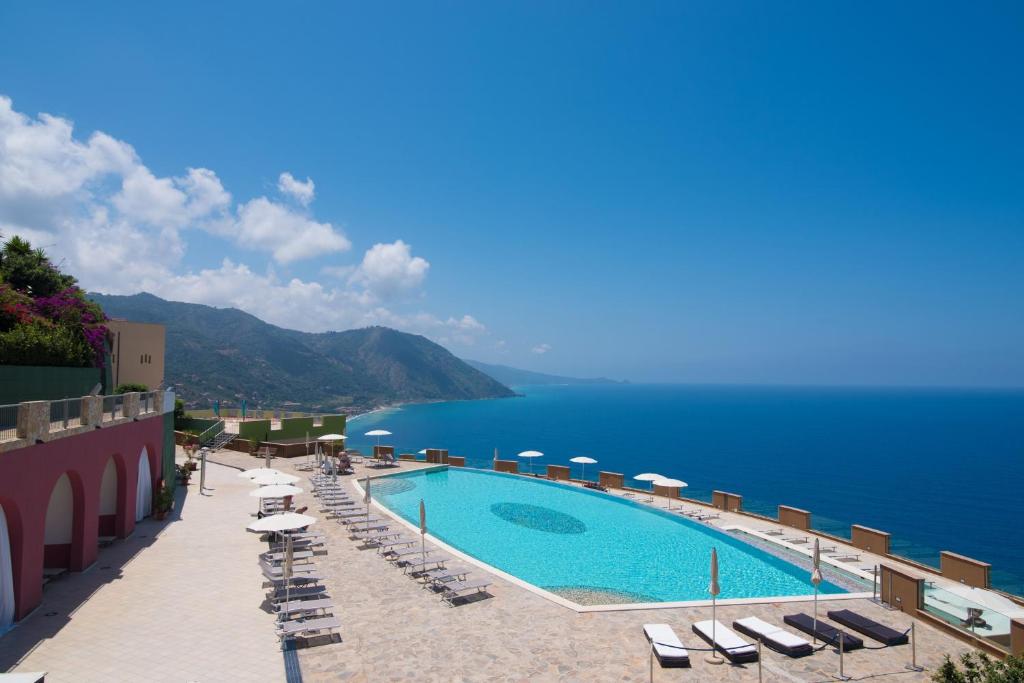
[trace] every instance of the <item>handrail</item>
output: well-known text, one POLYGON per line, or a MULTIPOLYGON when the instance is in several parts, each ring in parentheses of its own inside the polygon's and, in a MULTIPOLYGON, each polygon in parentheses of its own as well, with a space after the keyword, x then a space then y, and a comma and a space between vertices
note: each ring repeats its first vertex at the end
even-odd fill
POLYGON ((225 425, 223 420, 220 420, 199 434, 197 438, 198 444, 201 447, 212 441, 224 431, 225 425))

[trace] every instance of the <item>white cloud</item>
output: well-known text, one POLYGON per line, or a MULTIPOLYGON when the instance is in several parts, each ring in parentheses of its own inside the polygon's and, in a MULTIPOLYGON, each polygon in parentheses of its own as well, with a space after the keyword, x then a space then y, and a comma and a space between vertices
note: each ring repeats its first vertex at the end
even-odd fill
POLYGON ((401 294, 406 293, 419 287, 425 278, 430 265, 424 258, 412 256, 410 245, 400 240, 390 244, 377 243, 366 252, 361 264, 351 277, 352 281, 365 287, 366 291, 376 299, 381 300, 391 299, 401 294))
POLYGON ((277 187, 279 191, 294 198, 304 206, 308 206, 314 198, 315 192, 315 185, 312 179, 307 177, 305 181, 300 181, 293 177, 290 172, 284 172, 280 174, 277 187))
POLYGON ((333 279, 326 284, 297 278, 279 278, 268 263, 265 273, 233 258, 224 258, 219 267, 193 271, 184 264, 190 231, 198 229, 232 240, 240 247, 269 254, 275 263, 288 264, 312 257, 351 250, 351 242, 329 223, 317 221, 305 212, 315 193, 312 180, 298 181, 286 172, 279 178, 280 191, 298 200, 302 207, 288 206, 261 196, 236 204, 213 170, 189 167, 180 177, 159 177, 142 163, 132 146, 97 131, 85 141, 75 138, 71 121, 43 114, 34 119, 14 110, 10 99, 0 95, 0 235, 20 235, 41 246, 88 290, 119 294, 148 291, 168 299, 241 308, 277 325, 309 331, 333 330, 380 324, 424 335, 442 343, 471 345, 488 334, 486 327, 471 315, 440 317, 428 312, 400 313, 380 305, 386 300, 410 295, 423 284, 430 265, 401 240, 369 248, 358 265, 331 264, 320 271, 333 279))
POLYGON ((535 354, 541 355, 545 354, 551 350, 551 345, 546 343, 542 343, 532 347, 531 352, 535 354))
POLYGON ((335 231, 329 223, 319 223, 291 210, 286 206, 272 202, 265 197, 259 197, 241 205, 238 211, 238 220, 227 229, 240 243, 272 253, 274 259, 281 263, 287 263, 328 253, 348 251, 352 244, 346 237, 335 231))

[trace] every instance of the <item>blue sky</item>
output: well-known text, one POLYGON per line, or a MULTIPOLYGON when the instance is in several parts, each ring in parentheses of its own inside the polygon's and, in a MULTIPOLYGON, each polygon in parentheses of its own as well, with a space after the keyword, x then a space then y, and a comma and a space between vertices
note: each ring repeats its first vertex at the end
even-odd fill
POLYGON ((1019 70, 1024 61, 1024 9, 1017 3, 945 7, 922 3, 394 3, 383 7, 335 3, 178 3, 160 6, 38 2, 0 6, 0 131, 0 231, 34 236, 94 290, 124 293, 146 289, 168 298, 238 306, 281 325, 315 330, 382 322, 429 335, 462 356, 539 370, 653 381, 1024 386, 1024 121, 1019 70), (287 251, 300 234, 309 248, 287 251))

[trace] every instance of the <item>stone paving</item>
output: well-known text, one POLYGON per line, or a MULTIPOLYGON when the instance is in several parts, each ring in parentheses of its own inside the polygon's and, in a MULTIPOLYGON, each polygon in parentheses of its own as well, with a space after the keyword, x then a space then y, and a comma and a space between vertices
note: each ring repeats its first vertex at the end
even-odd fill
MULTIPOLYGON (((85 573, 64 577, 45 591, 43 606, 0 641, 0 670, 49 670, 48 681, 285 681, 285 665, 273 628, 273 617, 261 608, 264 594, 255 560, 262 547, 255 535, 241 531, 255 506, 251 485, 236 476, 238 469, 261 466, 263 461, 226 450, 215 455, 209 468, 210 496, 199 496, 197 478, 179 505, 180 519, 141 523, 133 537, 102 551, 98 564, 85 573)), ((342 525, 322 518, 317 501, 306 491, 295 502, 322 520, 315 526, 328 536, 328 554, 315 558, 341 619, 340 640, 298 648, 303 681, 650 681, 649 648, 641 630, 644 623, 669 623, 691 649, 704 645, 689 629, 692 622, 710 618, 710 608, 696 607, 580 613, 475 567, 472 575, 493 580, 492 597, 451 608, 371 550, 349 539, 342 525)), ((965 652, 966 645, 921 623, 917 630, 917 662, 927 668, 924 673, 909 672, 910 646, 848 653, 845 672, 856 680, 924 681, 947 653, 965 652)), ((765 649, 763 672, 765 681, 829 681, 838 670, 838 653, 829 647, 809 657, 794 660, 765 649)), ((756 681, 757 665, 711 666, 694 650, 692 669, 654 669, 653 681, 756 681)), ((781 625, 782 615, 812 609, 810 602, 718 606, 718 620, 727 623, 750 614, 781 625)), ((902 631, 911 624, 907 615, 886 610, 867 599, 819 602, 820 612, 849 607, 902 631)), ((301 461, 274 460, 273 467, 291 472, 301 461)), ((716 524, 746 523, 751 520, 725 514, 716 524)), ((356 477, 368 472, 358 465, 356 477)))
POLYGON ((42 605, 0 640, 0 671, 48 671, 47 683, 80 683, 122 681, 198 682, 219 681, 282 681, 285 677, 284 661, 274 631, 274 617, 259 608, 264 598, 256 556, 264 548, 256 535, 243 531, 256 502, 247 496, 253 485, 237 477, 237 469, 213 465, 208 466, 209 495, 200 496, 197 476, 186 492, 179 487, 175 513, 163 522, 147 519, 140 523, 132 536, 100 551, 97 563, 83 573, 66 575, 45 588, 42 605))

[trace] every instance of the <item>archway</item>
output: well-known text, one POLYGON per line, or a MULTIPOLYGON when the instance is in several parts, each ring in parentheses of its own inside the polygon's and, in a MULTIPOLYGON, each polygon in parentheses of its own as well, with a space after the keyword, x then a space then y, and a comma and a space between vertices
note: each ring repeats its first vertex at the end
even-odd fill
POLYGON ((139 457, 137 489, 136 496, 136 522, 140 521, 151 514, 153 491, 151 471, 147 449, 144 446, 139 457))
POLYGON ((118 480, 120 475, 114 457, 110 457, 107 461, 103 474, 100 487, 98 533, 99 537, 112 537, 116 535, 119 505, 119 493, 118 480))
POLYGON ((47 509, 46 515, 44 541, 44 569, 66 569, 70 567, 74 525, 74 495, 69 475, 65 472, 57 480, 52 490, 47 509))
POLYGON ((4 507, 0 503, 0 635, 9 629, 13 623, 15 613, 15 597, 13 568, 14 564, 12 542, 4 507))

